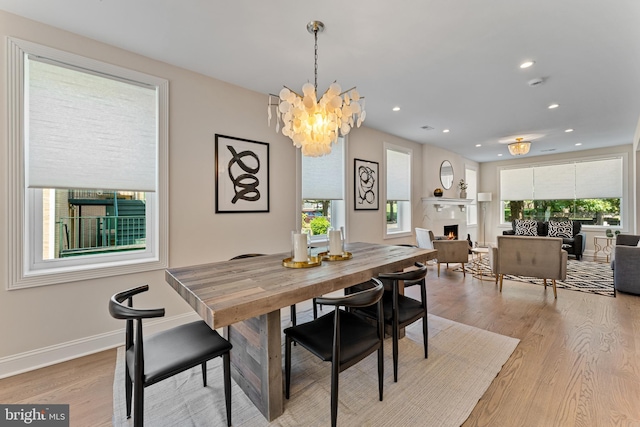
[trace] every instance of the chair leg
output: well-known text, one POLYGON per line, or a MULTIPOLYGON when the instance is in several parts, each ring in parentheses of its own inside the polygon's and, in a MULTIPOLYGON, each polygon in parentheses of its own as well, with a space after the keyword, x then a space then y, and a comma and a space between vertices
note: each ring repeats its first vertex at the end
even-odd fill
POLYGON ((290 306, 290 316, 292 324, 292 326, 296 326, 297 322, 296 308, 295 304, 290 306))
POLYGON ((229 352, 222 355, 223 361, 224 388, 227 419, 227 426, 229 427, 232 425, 231 416, 231 383, 230 360, 230 356, 229 352))
POLYGON ((131 419, 131 409, 132 391, 133 383, 130 376, 128 366, 125 369, 125 384, 126 406, 126 411, 127 419, 131 419))
POLYGON ((543 279, 543 283, 546 290, 547 284, 547 279, 543 279))
POLYGON ((466 277, 465 263, 462 263, 463 277, 466 277))
POLYGON ((339 373, 339 361, 336 360, 332 360, 331 377, 331 426, 336 427, 337 422, 338 402, 339 373))
POLYGON ((423 335, 424 349, 425 359, 428 358, 428 322, 427 315, 425 312, 425 315, 422 320, 423 326, 423 335))
POLYGON ((290 394, 290 388, 291 366, 291 338, 288 336, 286 336, 285 341, 285 398, 289 400, 290 394))
POLYGON ((556 281, 555 279, 554 279, 552 279, 553 293, 554 291, 554 298, 557 299, 556 281))
POLYGON ((437 267, 437 276, 440 277, 440 262, 438 262, 437 267))
POLYGON ((317 319, 318 314, 318 310, 316 302, 316 298, 313 298, 312 302, 313 304, 313 316, 314 320, 317 319))
POLYGON ((203 381, 203 386, 206 387, 207 385, 207 372, 206 361, 201 364, 201 365, 203 381))
POLYGON ((501 273, 500 276, 500 282, 499 291, 502 292, 503 278, 504 276, 505 275, 501 273))
POLYGON ((383 347, 382 345, 378 351, 378 372, 379 394, 379 400, 383 402, 383 384, 384 370, 383 359, 384 361, 383 352, 383 347))
POLYGON ((144 387, 141 380, 139 381, 134 381, 133 401, 134 423, 134 427, 143 427, 144 423, 143 411, 144 391, 144 387))
POLYGON ((397 312, 393 312, 392 342, 393 360, 394 382, 398 382, 398 347, 399 333, 398 316, 397 312))

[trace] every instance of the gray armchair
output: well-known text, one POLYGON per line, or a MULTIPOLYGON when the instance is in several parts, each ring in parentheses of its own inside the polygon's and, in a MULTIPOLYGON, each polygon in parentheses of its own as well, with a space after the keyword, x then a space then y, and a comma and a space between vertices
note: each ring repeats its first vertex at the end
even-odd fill
POLYGON ((566 279, 568 253, 562 249, 562 238, 511 236, 497 236, 497 247, 491 247, 490 260, 493 272, 500 277, 500 293, 502 289, 504 274, 540 278, 544 279, 545 289, 547 284, 547 279, 551 279, 555 298, 557 298, 556 281, 566 279))
POLYGON ((637 295, 640 295, 640 249, 637 245, 640 239, 640 235, 619 234, 616 239, 616 243, 612 265, 614 280, 614 292, 620 291, 637 295))

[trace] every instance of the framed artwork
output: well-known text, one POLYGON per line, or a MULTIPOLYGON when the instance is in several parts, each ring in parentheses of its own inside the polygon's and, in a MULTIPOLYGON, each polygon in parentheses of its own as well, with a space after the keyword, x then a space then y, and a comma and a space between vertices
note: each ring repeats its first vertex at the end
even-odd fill
POLYGON ((355 158, 354 161, 354 198, 355 210, 379 210, 379 185, 378 181, 379 175, 379 163, 355 158))
POLYGON ((215 213, 234 213, 269 212, 269 144, 240 138, 215 134, 215 213))

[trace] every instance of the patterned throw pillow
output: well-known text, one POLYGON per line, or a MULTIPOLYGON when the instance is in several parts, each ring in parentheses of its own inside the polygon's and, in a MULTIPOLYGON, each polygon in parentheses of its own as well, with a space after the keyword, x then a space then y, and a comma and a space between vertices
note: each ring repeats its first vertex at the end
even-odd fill
POLYGON ((573 238, 573 225, 572 221, 560 221, 562 222, 554 221, 549 221, 548 230, 548 237, 559 237, 568 239, 573 238))
POLYGON ((537 220, 524 220, 516 219, 515 226, 515 235, 522 236, 538 236, 537 229, 537 220))

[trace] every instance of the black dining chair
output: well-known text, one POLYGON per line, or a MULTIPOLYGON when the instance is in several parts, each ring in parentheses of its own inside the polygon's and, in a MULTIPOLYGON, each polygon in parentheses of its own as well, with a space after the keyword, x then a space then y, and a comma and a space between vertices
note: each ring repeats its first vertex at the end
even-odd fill
MULTIPOLYGON (((425 358, 428 358, 428 321, 426 289, 426 281, 427 267, 420 263, 415 263, 416 269, 400 272, 379 274, 378 278, 385 284, 385 291, 382 299, 385 324, 390 325, 392 331, 394 374, 394 382, 398 381, 398 345, 400 330, 418 320, 423 319, 423 337, 425 358), (405 288, 416 285, 420 286, 421 302, 399 293, 401 281, 405 288)), ((367 307, 355 311, 371 317, 376 317, 376 312, 367 307)))
POLYGON ((131 400, 133 392, 134 427, 143 427, 144 388, 201 364, 202 369, 203 385, 207 386, 206 362, 222 355, 227 425, 231 427, 231 385, 229 352, 233 346, 203 321, 197 321, 178 326, 143 338, 142 319, 163 317, 165 313, 164 308, 154 309, 133 309, 133 296, 148 290, 148 284, 117 293, 110 298, 109 311, 112 317, 126 320, 125 337, 125 385, 127 418, 131 418, 131 400), (127 305, 122 303, 128 299, 127 305))
POLYGON ((335 307, 334 311, 312 321, 285 329, 285 397, 289 400, 290 392, 291 368, 291 343, 298 343, 323 361, 331 362, 331 425, 336 426, 338 406, 338 377, 339 373, 354 365, 375 351, 378 351, 378 372, 379 400, 383 401, 383 340, 384 336, 381 298, 384 290, 383 285, 379 280, 373 278, 370 282, 373 287, 341 297, 318 297, 316 303, 335 307), (378 313, 377 322, 372 323, 340 308, 375 306, 378 313))

